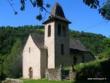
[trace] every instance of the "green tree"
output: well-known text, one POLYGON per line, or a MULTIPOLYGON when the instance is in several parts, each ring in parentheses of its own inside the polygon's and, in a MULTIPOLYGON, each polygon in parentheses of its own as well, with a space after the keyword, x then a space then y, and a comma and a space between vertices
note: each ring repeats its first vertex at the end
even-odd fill
POLYGON ((107 38, 103 40, 103 46, 105 47, 104 51, 100 53, 98 57, 99 59, 106 58, 110 58, 110 38, 107 38))
MULTIPOLYGON (((21 68, 21 63, 20 63, 22 59, 21 58, 21 53, 28 37, 30 33, 35 33, 33 34, 39 35, 44 33, 44 30, 42 26, 29 26, 15 27, 17 28, 11 27, 9 29, 9 25, 8 27, 0 28, 0 60, 3 59, 4 61, 4 73, 9 77, 18 77, 20 76, 21 68), (15 71, 16 69, 16 73, 15 71), (1 57, 2 56, 4 57, 1 57)), ((96 34, 84 32, 72 31, 70 31, 70 38, 75 39, 79 39, 84 45, 85 46, 91 51, 95 54, 98 55, 105 51, 107 51, 106 48, 110 49, 109 45, 110 41, 110 39, 100 34, 96 34)), ((1 69, 0 71, 1 73, 1 69)))
POLYGON ((105 49, 105 51, 99 54, 98 58, 101 59, 110 59, 110 48, 106 48, 108 49, 105 49))
POLYGON ((105 38, 103 41, 103 45, 107 48, 110 48, 110 38, 105 38))
POLYGON ((14 77, 14 78, 22 76, 21 75, 21 61, 22 63, 21 59, 22 61, 21 54, 21 41, 18 39, 17 39, 13 46, 11 50, 11 53, 8 55, 7 56, 4 63, 4 73, 9 77, 14 77))

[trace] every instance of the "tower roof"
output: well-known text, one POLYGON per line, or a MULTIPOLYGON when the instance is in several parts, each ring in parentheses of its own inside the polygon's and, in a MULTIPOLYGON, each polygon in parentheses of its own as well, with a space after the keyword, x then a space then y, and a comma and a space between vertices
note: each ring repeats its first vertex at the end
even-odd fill
POLYGON ((52 8, 51 15, 54 16, 59 16, 65 18, 65 17, 62 7, 58 4, 60 3, 55 3, 54 7, 52 8))
POLYGON ((45 22, 42 23, 45 24, 46 24, 53 21, 57 20, 64 21, 64 22, 71 23, 69 20, 67 20, 65 16, 62 8, 58 2, 56 3, 55 4, 52 9, 49 17, 45 22))

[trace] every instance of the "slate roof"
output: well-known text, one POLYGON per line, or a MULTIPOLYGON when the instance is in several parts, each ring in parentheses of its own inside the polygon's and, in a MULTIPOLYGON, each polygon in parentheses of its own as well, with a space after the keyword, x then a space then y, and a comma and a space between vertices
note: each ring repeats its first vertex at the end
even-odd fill
POLYGON ((81 40, 75 39, 70 39, 70 48, 75 50, 84 51, 88 51, 85 47, 80 41, 81 40))
POLYGON ((59 16, 63 18, 65 18, 65 16, 62 8, 57 1, 52 9, 51 14, 53 16, 59 16))
POLYGON ((44 22, 43 23, 43 24, 47 24, 49 22, 57 20, 63 21, 68 23, 72 23, 70 21, 66 19, 62 8, 57 2, 52 9, 51 12, 51 13, 48 19, 44 22))
MULTIPOLYGON (((80 41, 75 39, 70 39, 70 48, 75 50, 84 51, 88 51, 80 41)), ((36 45, 40 48, 44 48, 44 34, 31 34, 32 38, 36 45)))
POLYGON ((38 47, 39 48, 44 48, 44 34, 31 34, 31 36, 34 42, 38 47))

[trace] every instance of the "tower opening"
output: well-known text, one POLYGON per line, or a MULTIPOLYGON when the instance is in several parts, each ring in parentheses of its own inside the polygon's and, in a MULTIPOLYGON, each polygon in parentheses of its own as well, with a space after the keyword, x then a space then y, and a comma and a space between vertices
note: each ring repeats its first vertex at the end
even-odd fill
POLYGON ((52 36, 51 35, 51 25, 49 25, 48 28, 48 37, 52 36))
POLYGON ((62 35, 61 34, 61 24, 58 24, 58 36, 62 35))
POLYGON ((62 26, 63 36, 66 36, 66 27, 64 25, 63 28, 62 26))
POLYGON ((61 44, 61 55, 64 55, 64 44, 61 44))

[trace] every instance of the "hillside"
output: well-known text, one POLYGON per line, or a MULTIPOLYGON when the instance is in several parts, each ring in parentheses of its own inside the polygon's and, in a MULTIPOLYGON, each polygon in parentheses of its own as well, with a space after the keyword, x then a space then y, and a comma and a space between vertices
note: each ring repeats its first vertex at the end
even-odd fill
MULTIPOLYGON (((41 26, 42 27, 32 26, 25 26, 21 27, 1 27, 0 30, 0 54, 5 54, 10 53, 10 51, 13 45, 17 39, 23 40, 20 42, 24 43, 26 40, 30 32, 31 33, 37 33, 35 34, 39 33, 43 33, 43 27, 41 26)), ((71 31, 70 32, 70 37, 72 38, 79 39, 87 48, 88 49, 94 53, 97 54, 101 52, 102 52, 102 51, 104 48, 103 44, 103 40, 107 38, 106 37, 100 34, 89 33, 85 32, 71 31), (92 42, 92 46, 91 44, 92 42)))
MULTIPOLYGON (((20 64, 19 60, 21 57, 22 51, 28 36, 31 33, 40 34, 44 33, 44 31, 43 26, 28 26, 16 27, 12 27, 6 26, 8 27, 0 27, 0 59, 4 60, 4 64, 3 62, 4 67, 3 72, 4 75, 10 77, 20 77, 21 75, 22 74, 18 72, 21 72, 21 65, 20 67, 21 63, 20 64), (13 71, 17 70, 16 71, 16 72, 13 71), (17 67, 15 66, 18 65, 17 67)), ((70 30, 70 38, 78 39, 84 44, 86 48, 90 50, 91 52, 97 56, 98 55, 102 57, 103 57, 102 54, 105 54, 110 53, 110 52, 106 52, 109 51, 105 49, 107 49, 108 46, 109 48, 110 43, 110 39, 100 34, 96 34, 92 33, 82 32, 74 31, 70 30)), ((0 74, 1 76, 1 74, 2 73, 0 71, 0 74)), ((1 71, 1 68, 0 69, 0 70, 1 71)), ((1 65, 0 66, 1 67, 1 65)))

